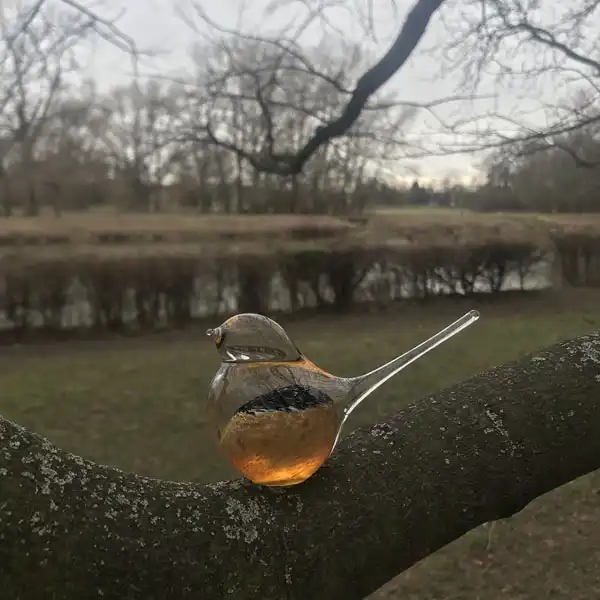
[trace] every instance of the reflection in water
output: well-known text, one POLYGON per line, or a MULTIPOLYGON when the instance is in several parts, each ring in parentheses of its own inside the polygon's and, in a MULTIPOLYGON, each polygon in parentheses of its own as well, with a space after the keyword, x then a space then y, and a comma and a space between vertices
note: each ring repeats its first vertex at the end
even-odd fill
MULTIPOLYGON (((233 280, 219 291, 213 278, 198 276, 194 285, 195 293, 190 299, 192 315, 196 318, 218 314, 230 314, 237 311, 238 286, 233 280)), ((415 296, 410 284, 395 282, 394 273, 390 270, 385 270, 377 264, 367 274, 356 292, 357 302, 373 300, 382 301, 415 296)), ((77 327, 90 327, 93 323, 93 314, 92 305, 88 296, 89 290, 75 278, 67 290, 67 305, 62 314, 62 326, 66 328, 77 327)), ((281 277, 275 276, 272 281, 269 311, 285 311, 290 309, 291 304, 288 290, 281 277)), ((550 265, 541 261, 526 280, 526 289, 541 289, 550 286, 550 265)), ((135 293, 132 289, 123 300, 125 322, 134 322, 137 317, 135 302, 135 293)), ((301 289, 302 307, 315 307, 317 302, 311 289, 301 289)), ((504 288, 505 290, 519 289, 520 283, 518 273, 508 274, 504 288)), ((7 319, 1 303, 3 299, 0 293, 0 330, 14 326, 7 319)), ((41 326, 43 322, 42 316, 33 309, 28 318, 33 326, 41 326)), ((431 281, 432 293, 444 294, 448 292, 441 283, 431 281)), ((160 297, 159 302, 159 312, 162 318, 166 320, 165 297, 160 297)), ((333 298, 333 292, 323 282, 323 294, 325 298, 333 298)), ((489 291, 484 283, 476 282, 475 291, 489 291)))

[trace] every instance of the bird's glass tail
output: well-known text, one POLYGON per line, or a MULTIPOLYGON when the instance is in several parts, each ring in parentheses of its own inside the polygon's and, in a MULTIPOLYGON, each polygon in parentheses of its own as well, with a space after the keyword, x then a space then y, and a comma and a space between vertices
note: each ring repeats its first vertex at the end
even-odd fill
POLYGON ((478 311, 472 310, 451 324, 428 339, 400 356, 366 374, 348 380, 351 389, 349 401, 345 409, 340 429, 352 411, 368 396, 385 382, 412 363, 420 358, 433 349, 449 339, 478 320, 480 315, 478 311))

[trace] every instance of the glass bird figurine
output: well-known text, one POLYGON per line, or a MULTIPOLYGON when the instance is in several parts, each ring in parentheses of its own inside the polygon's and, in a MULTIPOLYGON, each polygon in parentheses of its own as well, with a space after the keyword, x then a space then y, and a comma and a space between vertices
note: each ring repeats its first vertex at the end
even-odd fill
POLYGON ((320 368, 303 355, 279 324, 265 316, 251 313, 240 314, 227 319, 220 327, 206 331, 214 342, 221 359, 221 365, 211 382, 208 397, 209 418, 216 432, 220 449, 236 470, 254 483, 267 486, 288 486, 302 483, 316 472, 333 452, 346 419, 359 404, 385 382, 425 354, 472 324, 479 318, 479 313, 473 310, 414 348, 374 370, 360 376, 348 378, 334 376, 320 368))

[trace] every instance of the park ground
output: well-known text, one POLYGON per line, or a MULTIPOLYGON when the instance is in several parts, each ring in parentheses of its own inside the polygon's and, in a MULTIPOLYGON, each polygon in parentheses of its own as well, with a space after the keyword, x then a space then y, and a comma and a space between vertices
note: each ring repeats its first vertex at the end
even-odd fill
MULTIPOLYGON (((133 339, 50 343, 0 348, 0 413, 43 435, 62 448, 102 463, 154 477, 205 482, 233 476, 217 454, 207 430, 202 407, 210 379, 218 366, 217 354, 200 327, 184 332, 174 332, 133 339)), ((310 316, 280 319, 302 350, 320 366, 338 375, 354 375, 369 370, 414 345, 473 307, 482 311, 480 321, 381 388, 352 415, 350 428, 376 422, 405 404, 486 369, 565 339, 600 328, 600 290, 533 293, 509 293, 477 299, 439 299, 422 304, 406 303, 382 311, 341 316, 310 316)), ((415 600, 593 600, 600 597, 600 471, 540 498, 516 516, 490 528, 481 527, 423 561, 378 591, 372 598, 415 600)))

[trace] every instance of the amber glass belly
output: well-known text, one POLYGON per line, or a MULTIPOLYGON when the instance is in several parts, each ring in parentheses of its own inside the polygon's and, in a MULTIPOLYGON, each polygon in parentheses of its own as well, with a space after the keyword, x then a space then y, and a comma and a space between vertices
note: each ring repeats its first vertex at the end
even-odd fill
POLYGON ((299 410, 276 410, 251 413, 240 412, 235 414, 221 433, 220 443, 222 451, 236 469, 254 483, 269 486, 287 486, 301 483, 313 475, 328 458, 333 446, 339 425, 338 416, 332 402, 299 410))

